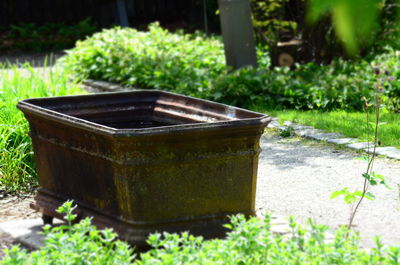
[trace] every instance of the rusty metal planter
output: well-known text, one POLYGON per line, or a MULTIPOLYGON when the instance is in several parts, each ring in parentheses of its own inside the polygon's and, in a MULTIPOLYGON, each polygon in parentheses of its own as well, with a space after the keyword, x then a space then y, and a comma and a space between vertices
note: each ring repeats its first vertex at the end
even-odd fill
POLYGON ((93 222, 100 227, 113 227, 120 237, 135 245, 143 246, 149 233, 157 231, 167 231, 171 232, 186 231, 209 238, 223 236, 227 215, 240 213, 254 215, 257 169, 260 137, 270 118, 262 114, 208 101, 155 90, 140 90, 132 92, 31 99, 20 101, 18 105, 28 120, 35 153, 40 186, 33 207, 42 212, 45 218, 60 217, 54 210, 66 200, 73 199, 78 205, 78 217, 94 216, 93 222))

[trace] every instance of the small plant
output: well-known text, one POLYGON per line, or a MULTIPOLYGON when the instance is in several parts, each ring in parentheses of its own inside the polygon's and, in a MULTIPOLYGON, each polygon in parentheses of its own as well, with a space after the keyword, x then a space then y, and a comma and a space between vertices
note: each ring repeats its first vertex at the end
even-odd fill
POLYGON ((282 137, 290 137, 295 135, 295 131, 293 127, 291 126, 286 126, 284 130, 281 131, 279 135, 282 137))
MULTIPOLYGON (((348 225, 349 230, 351 228, 355 217, 358 210, 364 198, 371 200, 375 200, 375 196, 370 192, 368 190, 370 186, 382 185, 389 188, 385 181, 385 177, 373 171, 373 167, 376 154, 376 147, 378 146, 379 136, 378 134, 381 104, 380 96, 383 91, 385 84, 388 80, 391 81, 392 79, 389 75, 388 71, 385 72, 387 78, 383 77, 379 68, 375 68, 374 71, 377 78, 375 89, 375 109, 376 113, 374 127, 374 131, 372 153, 371 155, 365 156, 361 157, 361 159, 366 161, 368 165, 367 166, 366 172, 362 174, 363 179, 363 186, 362 190, 357 190, 352 192, 347 189, 349 188, 344 188, 338 191, 334 191, 331 195, 331 198, 335 198, 339 196, 344 196, 344 200, 346 203, 351 205, 351 212, 348 225)), ((370 125, 368 108, 371 106, 365 98, 365 106, 367 115, 366 124, 367 133, 370 125)), ((368 152, 370 149, 368 147, 368 152)))
POLYGON ((25 250, 17 246, 5 250, 6 257, 0 261, 1 265, 17 265, 28 264, 32 265, 63 264, 96 264, 100 265, 105 264, 132 264, 134 258, 133 251, 129 245, 117 239, 117 235, 109 229, 99 230, 91 224, 91 219, 87 218, 74 225, 72 223, 76 217, 73 213, 74 208, 72 201, 67 201, 56 211, 60 213, 64 213, 68 224, 59 226, 52 227, 49 225, 44 226, 45 243, 43 247, 36 251, 29 253, 25 250))

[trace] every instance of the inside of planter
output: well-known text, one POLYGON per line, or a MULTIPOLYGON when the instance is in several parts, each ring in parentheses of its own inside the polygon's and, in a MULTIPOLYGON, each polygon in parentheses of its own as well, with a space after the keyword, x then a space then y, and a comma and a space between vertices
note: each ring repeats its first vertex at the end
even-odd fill
POLYGON ((35 99, 26 100, 27 102, 39 107, 98 124, 117 129, 133 129, 158 127, 198 123, 209 123, 225 121, 238 120, 246 118, 258 118, 260 114, 208 101, 159 91, 137 91, 125 93, 115 93, 90 95, 35 99))

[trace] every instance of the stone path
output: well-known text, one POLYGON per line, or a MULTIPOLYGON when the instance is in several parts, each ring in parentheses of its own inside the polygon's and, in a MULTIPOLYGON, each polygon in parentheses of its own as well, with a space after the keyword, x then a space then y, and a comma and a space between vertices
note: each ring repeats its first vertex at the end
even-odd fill
MULTIPOLYGON (((328 225, 335 228, 348 222, 350 207, 340 198, 330 199, 330 194, 334 191, 347 187, 351 190, 361 190, 363 183, 362 173, 366 171, 367 166, 366 162, 354 159, 360 155, 349 149, 338 148, 334 145, 330 146, 311 141, 307 143, 298 138, 289 138, 283 139, 276 135, 272 136, 267 133, 263 138, 261 144, 263 150, 260 156, 258 179, 256 207, 263 212, 270 211, 279 216, 286 217, 293 215, 304 224, 310 217, 319 223, 328 225)), ((356 229, 361 232, 363 246, 372 248, 373 244, 372 236, 381 235, 384 242, 390 244, 400 244, 400 162, 378 157, 374 166, 374 171, 385 176, 391 189, 389 190, 382 186, 378 187, 371 187, 370 191, 377 197, 374 201, 365 200, 361 206, 358 214, 355 219, 356 229)))
MULTIPOLYGON (((374 148, 374 144, 370 142, 362 142, 355 138, 348 138, 338 133, 327 132, 314 128, 310 126, 306 126, 294 123, 287 121, 281 126, 278 120, 276 119, 267 126, 270 128, 275 128, 282 131, 288 130, 292 132, 296 135, 315 140, 320 141, 326 141, 330 143, 341 145, 351 149, 364 151, 368 153, 372 153, 374 148)), ((387 146, 383 147, 377 146, 375 149, 375 154, 385 156, 392 159, 400 160, 400 150, 394 147, 387 146)))

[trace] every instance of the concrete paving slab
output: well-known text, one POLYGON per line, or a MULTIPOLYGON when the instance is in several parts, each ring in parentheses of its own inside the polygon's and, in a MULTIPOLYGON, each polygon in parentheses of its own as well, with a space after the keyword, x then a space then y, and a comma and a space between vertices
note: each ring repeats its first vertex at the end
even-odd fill
POLYGON ((348 147, 352 149, 360 150, 364 150, 368 148, 373 148, 374 145, 371 141, 370 143, 366 142, 362 142, 358 143, 354 143, 346 145, 346 147, 348 147))
POLYGON ((296 130, 295 133, 300 136, 306 137, 310 137, 309 136, 318 134, 323 133, 323 131, 318 129, 303 129, 301 130, 296 130))
POLYGON ((350 144, 358 142, 358 139, 354 138, 337 138, 333 139, 328 139, 327 142, 335 144, 343 145, 344 144, 350 144))
POLYGON ((394 159, 400 160, 400 153, 390 153, 385 155, 388 157, 394 159))
POLYGON ((293 128, 295 130, 313 129, 314 129, 313 127, 299 124, 288 121, 285 121, 284 124, 285 126, 289 126, 293 128))
POLYGON ((305 135, 305 137, 317 140, 324 141, 331 139, 334 139, 339 138, 344 136, 338 133, 319 133, 317 134, 305 135))
POLYGON ((281 131, 284 131, 289 130, 290 127, 288 126, 282 125, 284 126, 281 126, 275 127, 281 131))
MULTIPOLYGON (((39 233, 42 232, 43 222, 41 218, 35 219, 15 220, 7 222, 0 223, 0 231, 8 234, 12 237, 18 242, 28 248, 34 250, 38 249, 44 245, 44 236, 39 233)), ((62 224, 63 222, 55 219, 53 224, 62 224)))
MULTIPOLYGON (((377 147, 375 150, 376 154, 379 155, 397 154, 400 154, 400 150, 394 147, 390 147, 391 146, 387 147, 377 147)), ((368 153, 373 153, 374 149, 372 148, 364 150, 368 153)))
POLYGON ((296 130, 296 131, 308 129, 314 129, 313 127, 309 126, 296 124, 296 125, 291 126, 296 130))
POLYGON ((280 126, 280 125, 279 121, 275 120, 271 121, 268 125, 267 128, 275 128, 280 126))
POLYGON ((20 243, 32 249, 37 249, 43 246, 44 236, 39 234, 42 230, 43 222, 41 219, 30 219, 26 220, 15 220, 4 223, 0 223, 0 231, 8 234, 18 241, 20 243))

